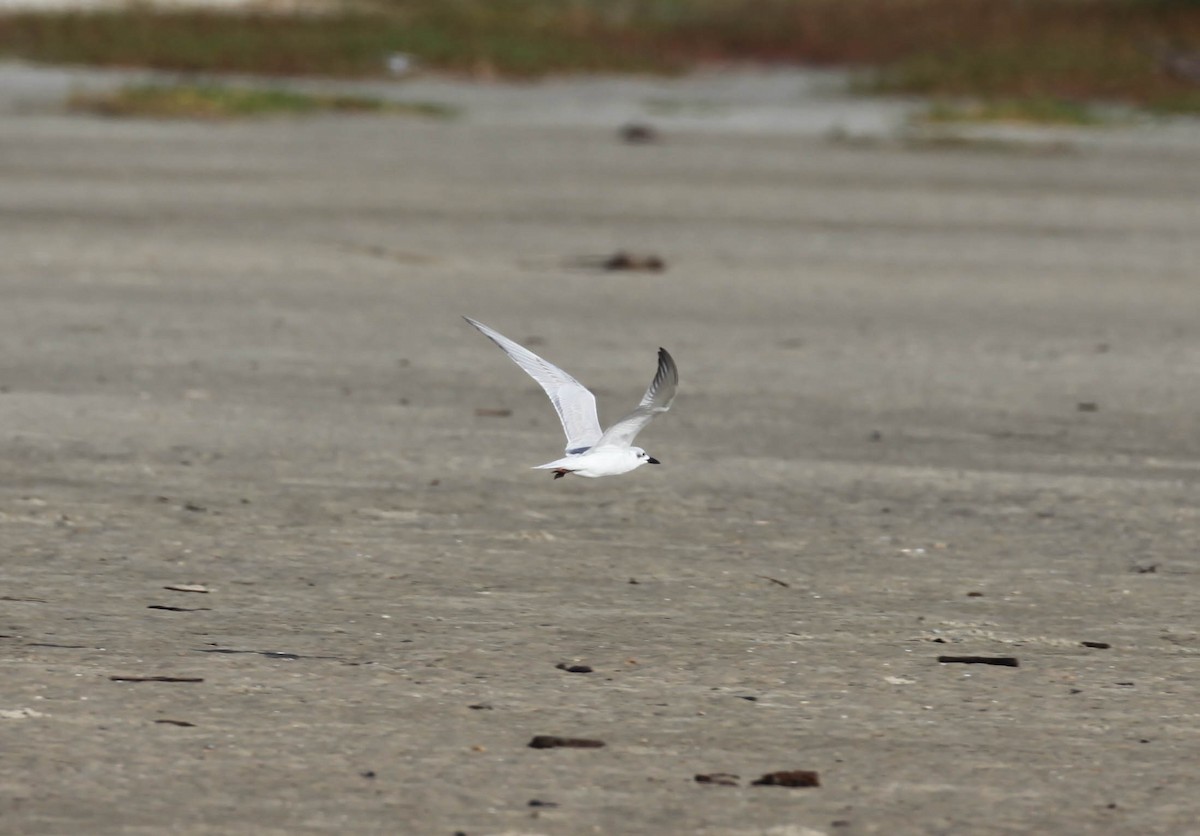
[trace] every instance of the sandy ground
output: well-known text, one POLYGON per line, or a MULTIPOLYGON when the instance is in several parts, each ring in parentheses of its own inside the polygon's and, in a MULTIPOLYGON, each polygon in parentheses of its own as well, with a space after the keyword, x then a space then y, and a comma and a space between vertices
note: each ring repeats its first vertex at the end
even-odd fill
POLYGON ((7 833, 820 834, 1199 833, 1200 641, 1196 628, 1200 397, 1200 144, 1151 148, 1132 141, 943 149, 886 142, 838 142, 803 133, 669 130, 658 145, 623 145, 612 126, 366 117, 217 125, 125 122, 11 111, 0 122, 0 831, 7 833), (664 464, 608 480, 554 479, 529 467, 560 455, 559 427, 540 390, 458 316, 467 313, 536 348, 596 389, 603 418, 615 418, 639 398, 661 344, 677 357, 683 382, 675 408, 639 439, 664 464), (622 249, 661 255, 666 273, 603 273, 576 262, 622 249), (764 772, 816 769, 819 789, 750 786, 764 772), (535 734, 600 739, 603 749, 531 749, 535 734), (938 655, 1016 656, 1019 668, 938 663, 938 655), (695 774, 737 773, 738 787, 697 784, 695 774), (173 677, 203 681, 114 681, 113 677, 173 677))

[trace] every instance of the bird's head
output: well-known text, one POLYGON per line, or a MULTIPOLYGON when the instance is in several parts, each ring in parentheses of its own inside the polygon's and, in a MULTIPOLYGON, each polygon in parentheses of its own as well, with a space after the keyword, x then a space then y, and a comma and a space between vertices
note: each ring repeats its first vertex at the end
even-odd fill
POLYGON ((649 464, 660 464, 659 460, 654 458, 640 448, 632 448, 636 456, 640 463, 649 464))

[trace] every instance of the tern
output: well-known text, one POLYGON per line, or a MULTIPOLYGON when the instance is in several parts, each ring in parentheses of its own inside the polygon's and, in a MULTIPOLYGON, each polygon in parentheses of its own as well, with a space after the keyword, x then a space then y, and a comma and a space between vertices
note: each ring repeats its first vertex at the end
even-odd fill
POLYGON ((637 408, 604 431, 600 429, 594 394, 564 371, 482 323, 464 316, 465 320, 494 342, 544 389, 557 412, 567 437, 566 456, 533 468, 553 470, 555 480, 569 474, 592 478, 628 473, 643 465, 661 463, 632 442, 656 415, 668 411, 675 396, 678 382, 678 373, 674 360, 665 349, 659 347, 657 371, 637 408))

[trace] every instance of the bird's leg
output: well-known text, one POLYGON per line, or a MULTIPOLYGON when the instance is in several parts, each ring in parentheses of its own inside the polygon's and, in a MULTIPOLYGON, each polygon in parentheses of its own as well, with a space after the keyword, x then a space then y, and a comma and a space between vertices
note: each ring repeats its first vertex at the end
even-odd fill
POLYGON ((553 471, 554 475, 553 478, 557 480, 572 472, 565 468, 557 468, 553 471))

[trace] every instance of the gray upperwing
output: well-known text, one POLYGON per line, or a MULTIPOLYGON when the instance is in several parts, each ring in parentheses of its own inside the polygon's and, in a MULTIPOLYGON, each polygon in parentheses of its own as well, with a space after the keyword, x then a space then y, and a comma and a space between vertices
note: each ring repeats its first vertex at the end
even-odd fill
POLYGON ((506 354, 541 386, 550 399, 559 417, 567 437, 566 451, 570 452, 580 448, 586 449, 594 445, 602 434, 597 415, 594 395, 585 387, 566 372, 491 328, 464 315, 465 320, 499 346, 506 354))
POLYGON ((678 383, 678 372, 674 360, 666 350, 660 347, 656 374, 637 408, 607 429, 595 444, 596 447, 605 446, 630 447, 636 436, 658 414, 668 411, 675 396, 678 383))

